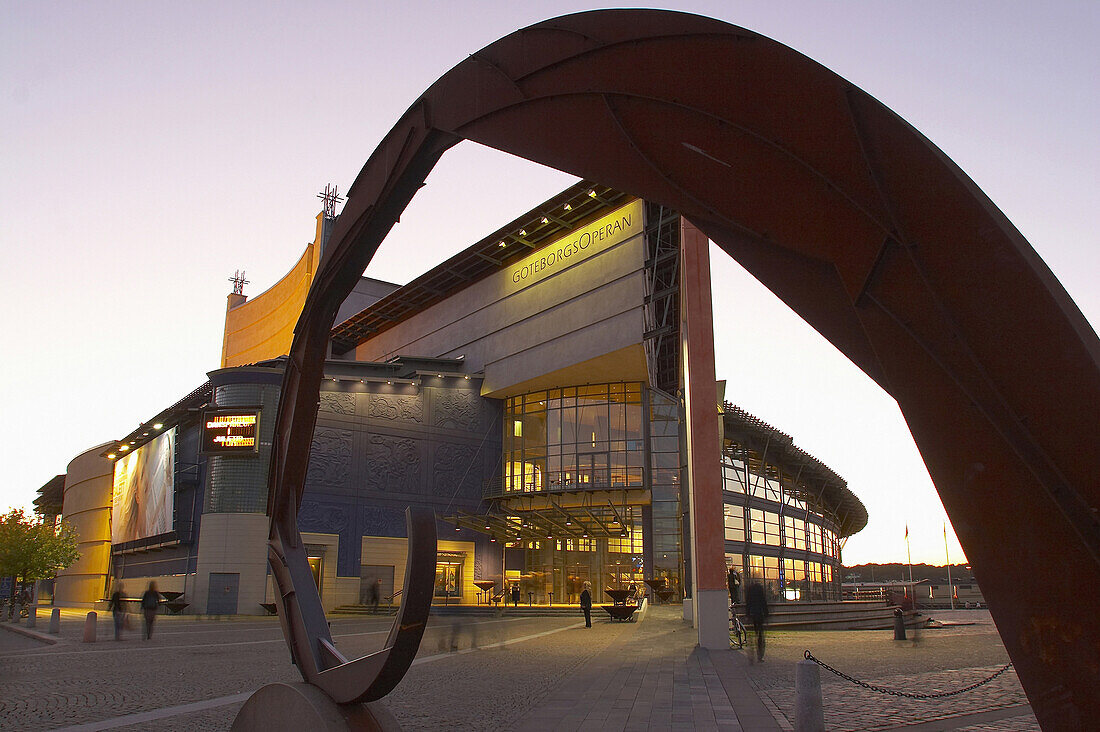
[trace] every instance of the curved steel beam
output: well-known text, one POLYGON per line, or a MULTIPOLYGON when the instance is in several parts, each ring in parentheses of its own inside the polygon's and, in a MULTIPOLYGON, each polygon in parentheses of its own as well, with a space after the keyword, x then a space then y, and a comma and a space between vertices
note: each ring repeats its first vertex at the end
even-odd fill
MULTIPOLYGON (((1100 451, 1095 450, 1100 394, 1100 340, 1060 284, 1013 225, 951 160, 887 107, 827 69, 775 41, 713 19, 666 11, 628 10, 579 13, 528 27, 491 44, 445 74, 405 113, 371 156, 352 187, 297 328, 279 412, 270 494, 273 551, 299 542, 295 525, 315 418, 325 343, 337 307, 441 154, 460 139, 469 139, 678 209, 896 398, 967 554, 1033 707, 1044 727, 1074 728, 1100 716, 1100 697, 1094 694, 1100 667, 1100 628, 1074 608, 1100 607, 1100 451)), ((306 680, 320 683, 324 618, 312 586, 291 569, 295 610, 285 628, 306 680)))

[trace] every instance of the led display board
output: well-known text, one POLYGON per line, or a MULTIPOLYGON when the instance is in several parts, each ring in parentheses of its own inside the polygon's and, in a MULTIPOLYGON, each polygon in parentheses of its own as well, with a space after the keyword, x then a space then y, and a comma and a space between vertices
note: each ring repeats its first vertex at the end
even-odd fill
POLYGON ((237 454, 242 453, 251 454, 256 452, 258 447, 259 410, 236 409, 234 410, 209 410, 204 413, 201 434, 201 451, 205 454, 237 454))
POLYGON ((174 466, 176 430, 172 428, 116 461, 114 465, 111 528, 112 544, 118 544, 169 532, 172 528, 174 485, 174 466))

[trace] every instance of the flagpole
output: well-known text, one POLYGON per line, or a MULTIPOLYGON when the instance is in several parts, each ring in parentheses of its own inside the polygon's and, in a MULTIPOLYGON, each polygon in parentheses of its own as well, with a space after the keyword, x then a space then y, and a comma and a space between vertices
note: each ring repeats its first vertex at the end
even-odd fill
POLYGON ((946 523, 944 523, 945 556, 947 559, 947 571, 950 599, 951 597, 951 609, 956 610, 954 589, 951 577, 951 565, 949 557, 949 552, 946 531, 946 523))
POLYGON ((906 523, 905 539, 907 550, 907 558, 909 570, 910 591, 914 593, 912 598, 914 606, 916 606, 915 589, 913 586, 913 580, 911 556, 910 550, 909 533, 908 527, 906 523))

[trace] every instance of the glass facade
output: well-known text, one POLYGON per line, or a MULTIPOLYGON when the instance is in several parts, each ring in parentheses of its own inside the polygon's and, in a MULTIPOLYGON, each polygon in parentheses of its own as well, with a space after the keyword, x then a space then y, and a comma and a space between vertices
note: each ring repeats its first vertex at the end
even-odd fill
POLYGON ((552 389, 510 398, 505 407, 503 493, 585 490, 600 488, 642 488, 644 480, 644 446, 642 388, 640 383, 617 383, 552 389))
POLYGON ((570 386, 507 398, 504 409, 502 483, 498 494, 509 523, 519 528, 520 538, 507 546, 524 551, 524 570, 511 569, 507 581, 519 584, 523 601, 548 602, 552 593, 556 601, 576 602, 584 581, 592 581, 594 598, 602 602, 605 588, 644 588, 643 580, 659 576, 680 597, 680 419, 675 400, 638 382, 570 386), (524 510, 520 498, 534 494, 553 496, 537 510, 524 510))
POLYGON ((723 459, 724 515, 727 565, 737 567, 746 582, 762 581, 771 600, 839 600, 840 545, 834 519, 788 492, 776 477, 764 475, 743 461, 726 455, 723 459))

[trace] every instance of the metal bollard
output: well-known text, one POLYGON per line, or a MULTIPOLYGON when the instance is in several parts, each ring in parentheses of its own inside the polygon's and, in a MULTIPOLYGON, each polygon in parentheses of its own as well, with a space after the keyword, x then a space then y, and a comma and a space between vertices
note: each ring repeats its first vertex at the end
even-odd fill
POLYGON ((894 640, 906 640, 906 633, 904 621, 904 614, 900 607, 894 610, 894 640))
POLYGON ((796 692, 796 712, 794 728, 796 732, 825 732, 820 676, 817 664, 809 660, 797 661, 795 682, 796 692))
POLYGON ((82 642, 87 643, 91 643, 96 642, 96 629, 97 613, 94 611, 88 611, 84 625, 82 642))
POLYGON ((52 608, 48 632, 55 635, 60 633, 60 608, 52 608))
POLYGON ((29 605, 27 621, 26 625, 28 628, 32 628, 36 627, 36 622, 37 606, 38 605, 34 604, 29 605))

